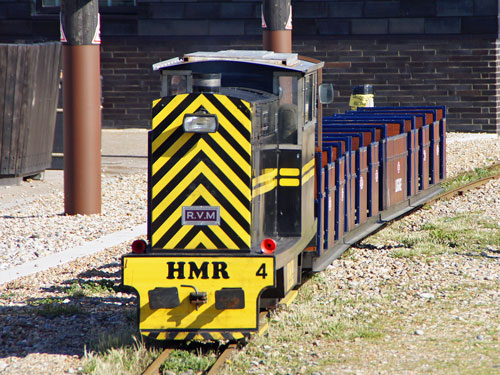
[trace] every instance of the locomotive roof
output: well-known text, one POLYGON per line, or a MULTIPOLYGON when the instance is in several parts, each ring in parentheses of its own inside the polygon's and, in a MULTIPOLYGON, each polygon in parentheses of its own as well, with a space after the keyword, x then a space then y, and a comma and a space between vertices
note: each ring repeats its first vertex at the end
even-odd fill
POLYGON ((239 63, 249 63, 274 67, 280 70, 284 70, 295 71, 305 73, 319 69, 323 67, 324 63, 319 61, 311 61, 307 60, 295 53, 277 53, 270 51, 248 50, 225 50, 216 52, 197 52, 186 54, 181 58, 177 57, 159 62, 153 65, 153 70, 160 70, 183 67, 183 65, 196 63, 224 61, 239 63))

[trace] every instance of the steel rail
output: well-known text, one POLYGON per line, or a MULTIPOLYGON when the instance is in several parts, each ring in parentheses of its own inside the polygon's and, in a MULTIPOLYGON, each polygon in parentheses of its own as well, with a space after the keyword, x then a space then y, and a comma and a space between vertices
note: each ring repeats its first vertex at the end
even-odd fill
POLYGON ((208 371, 205 372, 206 375, 214 375, 218 373, 218 372, 222 367, 225 363, 227 358, 235 351, 237 350, 237 344, 235 343, 230 343, 220 355, 215 362, 208 371))
MULTIPOLYGON (((425 204, 433 203, 438 200, 451 198, 455 196, 460 196, 465 194, 466 192, 478 187, 483 186, 491 180, 495 179, 500 178, 500 171, 490 176, 479 179, 453 189, 442 193, 428 200, 425 204)), ((490 171, 500 167, 500 163, 497 163, 484 168, 490 171)), ((447 182, 453 180, 454 179, 448 179, 442 182, 447 182)))
POLYGON ((161 364, 167 359, 170 354, 172 350, 171 348, 167 348, 160 354, 142 374, 143 375, 158 375, 161 364))

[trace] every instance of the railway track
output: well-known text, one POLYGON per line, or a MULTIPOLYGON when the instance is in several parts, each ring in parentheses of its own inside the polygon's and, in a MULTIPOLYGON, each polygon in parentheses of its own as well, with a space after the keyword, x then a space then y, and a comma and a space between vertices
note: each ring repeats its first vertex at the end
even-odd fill
POLYGON ((206 373, 206 375, 214 375, 218 373, 218 372, 222 367, 225 363, 227 359, 231 356, 231 354, 237 350, 237 345, 233 343, 234 344, 229 344, 221 354, 216 361, 212 366, 206 373))
POLYGON ((173 349, 169 348, 167 348, 159 355, 143 373, 143 375, 157 375, 159 372, 161 366, 164 361, 167 360, 170 354, 173 349))
MULTIPOLYGON (((215 362, 210 368, 202 373, 205 375, 216 375, 225 363, 228 358, 237 350, 237 343, 230 343, 225 345, 225 346, 215 362)), ((160 368, 164 361, 168 359, 173 349, 171 348, 166 348, 151 364, 141 375, 158 375, 160 372, 160 368)))
MULTIPOLYGON (((477 188, 486 184, 491 180, 495 179, 500 178, 500 163, 496 163, 492 165, 485 168, 488 172, 489 176, 476 180, 466 184, 444 192, 430 199, 426 204, 442 199, 447 199, 451 198, 455 196, 464 195, 468 191, 477 188)), ((454 179, 448 179, 443 182, 445 183, 450 181, 454 179)))
MULTIPOLYGON (((471 190, 482 186, 492 180, 500 178, 500 163, 497 163, 485 168, 489 176, 475 180, 447 191, 441 193, 433 197, 425 203, 428 204, 443 199, 448 199, 465 194, 471 190)), ((237 343, 227 343, 214 364, 202 374, 207 375, 214 375, 218 374, 230 356, 239 349, 237 343)), ((160 355, 143 373, 143 375, 155 375, 159 374, 160 366, 169 356, 173 349, 171 348, 166 348, 160 355)), ((409 214, 418 210, 421 209, 422 205, 408 213, 409 214)), ((280 306, 286 305, 292 301, 291 300, 279 305, 280 306)), ((444 183, 449 182, 456 178, 455 176, 453 179, 447 179, 444 183)), ((265 313, 260 315, 263 320, 265 313)), ((284 300, 288 298, 286 296, 284 300)))

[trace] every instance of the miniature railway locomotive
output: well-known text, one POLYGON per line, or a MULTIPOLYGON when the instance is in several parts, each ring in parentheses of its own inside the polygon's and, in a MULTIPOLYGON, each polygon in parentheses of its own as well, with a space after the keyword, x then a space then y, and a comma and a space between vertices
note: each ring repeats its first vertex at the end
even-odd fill
POLYGON ((321 270, 349 246, 380 226, 386 220, 407 211, 437 192, 445 171, 443 166, 445 121, 443 108, 382 109, 378 112, 358 112, 321 120, 321 105, 333 99, 332 86, 321 84, 322 62, 292 54, 261 51, 196 52, 152 66, 161 73, 161 97, 152 103, 152 129, 149 134, 148 209, 148 241, 134 241, 132 253, 124 256, 122 282, 137 292, 139 329, 142 335, 157 340, 237 340, 259 330, 259 312, 291 293, 299 284, 303 269, 321 270), (431 174, 427 157, 430 147, 437 174, 431 174), (429 130, 432 125, 432 144, 429 130))

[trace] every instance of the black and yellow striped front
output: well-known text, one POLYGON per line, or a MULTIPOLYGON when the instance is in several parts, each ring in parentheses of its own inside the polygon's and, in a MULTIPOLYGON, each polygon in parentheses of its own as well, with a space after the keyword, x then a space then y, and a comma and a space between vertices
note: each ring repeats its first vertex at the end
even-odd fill
POLYGON ((196 332, 166 332, 157 330, 158 331, 146 331, 140 332, 145 336, 151 339, 160 340, 167 340, 171 341, 174 340, 191 341, 195 340, 202 341, 214 341, 223 340, 236 341, 250 336, 250 332, 204 332, 200 333, 196 332))
POLYGON ((149 237, 153 249, 171 249, 188 250, 195 249, 250 250, 251 206, 252 189, 251 182, 251 113, 250 104, 243 100, 217 94, 205 93, 203 94, 185 94, 159 99, 153 102, 153 128, 150 133, 149 198, 149 237), (219 125, 215 133, 185 133, 182 125, 185 114, 193 114, 202 110, 217 117, 219 125), (183 216, 187 211, 202 214, 204 207, 219 215, 217 224, 186 224, 183 216))

